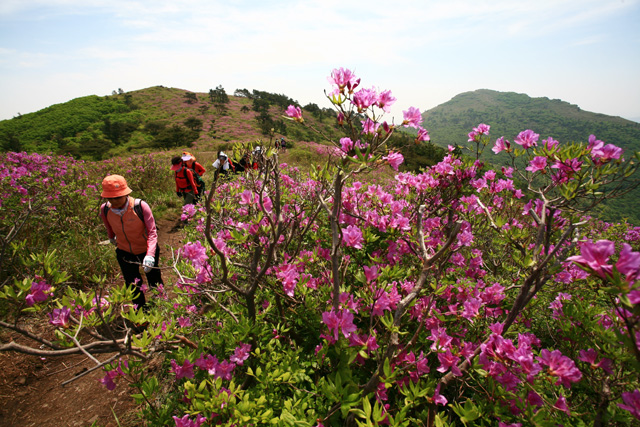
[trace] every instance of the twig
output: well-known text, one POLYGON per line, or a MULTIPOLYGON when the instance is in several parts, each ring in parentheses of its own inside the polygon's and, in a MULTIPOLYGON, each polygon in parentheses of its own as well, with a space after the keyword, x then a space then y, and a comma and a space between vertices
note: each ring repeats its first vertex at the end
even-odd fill
POLYGON ((100 368, 107 364, 111 363, 114 360, 119 357, 120 357, 120 354, 117 354, 103 362, 98 361, 98 365, 95 366, 84 371, 79 374, 76 375, 72 378, 61 383, 61 386, 64 386, 100 368))

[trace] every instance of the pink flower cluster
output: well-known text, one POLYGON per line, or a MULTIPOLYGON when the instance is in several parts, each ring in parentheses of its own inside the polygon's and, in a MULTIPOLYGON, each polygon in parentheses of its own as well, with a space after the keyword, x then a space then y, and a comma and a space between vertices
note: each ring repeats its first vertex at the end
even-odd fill
POLYGON ((30 292, 26 297, 26 304, 30 307, 40 302, 46 301, 50 295, 51 287, 45 280, 37 276, 36 279, 42 279, 38 281, 34 280, 31 285, 30 292))

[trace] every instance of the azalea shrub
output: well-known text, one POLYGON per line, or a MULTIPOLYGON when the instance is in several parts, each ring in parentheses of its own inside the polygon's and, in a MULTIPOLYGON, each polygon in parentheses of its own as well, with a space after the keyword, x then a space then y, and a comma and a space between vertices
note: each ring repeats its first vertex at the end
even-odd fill
MULTIPOLYGON (((276 150, 267 151, 262 167, 242 175, 214 180, 201 204, 184 206, 186 241, 171 260, 179 280, 158 289, 143 288, 151 297, 148 311, 131 307, 131 290, 123 286, 85 292, 63 287, 54 291, 40 280, 5 286, 4 299, 23 299, 48 315, 57 340, 38 341, 46 350, 6 344, 1 349, 49 356, 81 351, 110 354, 94 367, 104 370, 103 384, 110 389, 128 385, 135 400, 146 405, 142 415, 149 424, 184 426, 222 425, 371 426, 424 426, 627 425, 640 418, 640 251, 640 229, 626 224, 603 224, 587 214, 602 198, 603 187, 612 198, 636 184, 637 156, 590 136, 585 143, 564 144, 526 129, 511 144, 503 135, 491 142, 489 125, 480 124, 468 134, 477 149, 469 157, 453 146, 440 162, 417 173, 399 172, 404 157, 387 145, 399 125, 417 129, 416 144, 429 140, 419 109, 409 108, 398 125, 382 120, 395 100, 390 91, 362 88, 352 71, 340 68, 331 72, 329 99, 345 136, 334 142, 327 161, 304 174, 294 165, 280 163, 276 150), (478 159, 487 146, 496 153, 506 151, 512 163, 493 169, 478 159), (398 172, 392 180, 371 182, 368 174, 385 166, 398 172), (148 362, 162 354, 160 370, 148 370, 148 362), (88 331, 91 339, 79 340, 79 330, 88 331), (146 325, 143 331, 130 325, 146 325)), ((284 117, 305 127, 302 110, 291 104, 284 117)))

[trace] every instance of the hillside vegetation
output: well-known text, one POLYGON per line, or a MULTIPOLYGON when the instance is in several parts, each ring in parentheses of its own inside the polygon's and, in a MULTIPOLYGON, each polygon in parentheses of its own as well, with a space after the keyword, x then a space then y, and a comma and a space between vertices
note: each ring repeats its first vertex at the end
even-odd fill
MULTIPOLYGON (((204 94, 181 89, 156 86, 129 92, 119 90, 108 96, 86 96, 0 122, 0 146, 3 151, 21 151, 70 155, 77 159, 96 160, 191 147, 203 151, 226 149, 234 143, 268 143, 277 137, 285 137, 293 148, 293 159, 309 164, 317 158, 318 146, 330 145, 329 140, 337 141, 341 134, 332 109, 319 107, 312 103, 302 106, 308 128, 294 126, 282 117, 287 105, 301 105, 287 96, 257 90, 237 89, 229 96, 221 85, 204 94)), ((628 153, 640 150, 640 124, 620 118, 582 111, 579 107, 562 101, 545 98, 531 98, 523 94, 497 92, 485 89, 458 95, 451 100, 424 113, 424 126, 431 135, 431 144, 414 144, 412 135, 397 131, 389 142, 405 156, 404 170, 416 171, 439 162, 445 154, 447 145, 466 146, 469 131, 479 123, 490 124, 492 140, 502 135, 511 141, 522 130, 531 129, 545 138, 550 136, 564 143, 586 140, 591 133, 603 141, 620 146, 628 153)), ((610 221, 628 220, 640 225, 640 189, 626 196, 603 204, 595 212, 598 217, 610 221)), ((485 150, 484 159, 498 165, 507 163, 508 158, 503 152, 494 157, 490 150, 485 150)))
MULTIPOLYGON (((471 148, 474 144, 468 141, 468 133, 481 122, 491 126, 490 134, 492 142, 502 136, 512 142, 521 131, 529 129, 540 135, 540 142, 550 136, 564 144, 575 142, 586 142, 591 133, 607 144, 613 144, 622 148, 628 157, 640 149, 640 124, 626 119, 581 110, 578 106, 557 99, 541 98, 532 98, 524 94, 483 89, 470 92, 465 92, 438 106, 423 113, 423 126, 430 131, 431 142, 440 147, 446 147, 450 145, 471 148)), ((626 219, 635 224, 640 224, 640 189, 636 189, 625 196, 615 200, 609 200, 594 212, 601 218, 610 221, 619 221, 626 219)), ((486 149, 481 158, 498 165, 506 165, 509 159, 504 152, 497 155, 486 149)))

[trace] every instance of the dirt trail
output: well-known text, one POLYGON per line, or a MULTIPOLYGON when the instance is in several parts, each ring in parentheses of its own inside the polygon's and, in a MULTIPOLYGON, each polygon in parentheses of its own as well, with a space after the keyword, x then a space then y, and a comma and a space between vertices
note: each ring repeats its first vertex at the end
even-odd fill
MULTIPOLYGON (((101 370, 97 370, 65 386, 60 384, 95 365, 86 355, 42 359, 38 357, 12 353, 0 353, 0 427, 57 427, 74 426, 129 427, 141 425, 135 414, 135 404, 128 394, 130 390, 123 382, 113 391, 108 391, 99 381, 104 375, 101 370)), ((176 249, 182 246, 183 233, 176 227, 177 223, 176 219, 164 219, 158 221, 159 239, 161 250, 161 265, 167 265, 171 254, 170 247, 176 249)), ((165 283, 170 283, 175 279, 170 270, 164 270, 163 279, 165 283)), ((107 360, 111 355, 97 355, 98 360, 107 360)), ((34 332, 44 325, 31 325, 34 332)), ((9 335, 20 342, 27 343, 15 335, 9 335)))

